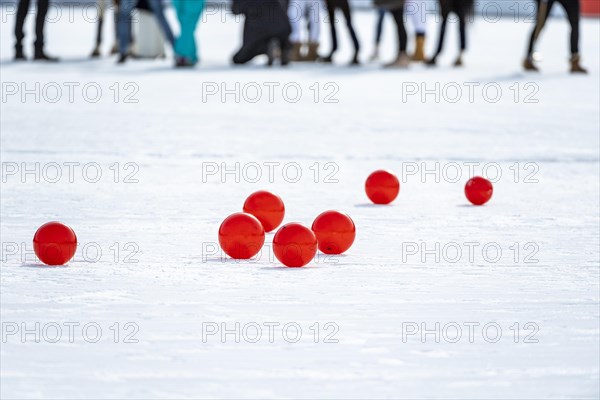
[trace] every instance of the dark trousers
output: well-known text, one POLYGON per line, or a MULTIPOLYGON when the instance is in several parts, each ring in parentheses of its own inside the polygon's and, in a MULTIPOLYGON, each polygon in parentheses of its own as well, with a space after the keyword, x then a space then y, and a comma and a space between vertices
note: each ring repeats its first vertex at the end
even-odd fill
POLYGON ((375 45, 379 45, 381 41, 383 30, 383 25, 386 12, 386 10, 382 8, 378 8, 377 13, 376 34, 375 45))
POLYGON ((442 20, 437 51, 436 49, 435 57, 442 53, 447 21, 451 12, 456 13, 459 19, 460 47, 461 51, 465 51, 467 46, 466 39, 466 26, 467 10, 466 10, 462 0, 446 0, 440 2, 442 20))
MULTIPOLYGON (((43 52, 44 42, 44 30, 45 20, 49 4, 49 0, 37 0, 36 27, 35 26, 36 33, 35 52, 39 53, 43 52)), ((22 42, 25 36, 23 30, 24 24, 30 5, 30 0, 20 0, 18 6, 15 28, 16 48, 18 50, 22 50, 22 42)))
MULTIPOLYGON (((538 15, 537 21, 533 31, 531 34, 528 49, 528 56, 533 55, 535 43, 537 41, 537 37, 550 13, 551 9, 555 2, 557 2, 561 4, 565 10, 571 27, 570 44, 571 53, 575 54, 579 52, 579 31, 580 9, 579 0, 549 0, 548 3, 546 13, 542 16, 538 15)), ((540 6, 540 0, 536 0, 539 12, 540 6)))
POLYGON ((338 47, 338 41, 337 34, 335 26, 335 10, 339 8, 343 14, 355 48, 355 52, 358 53, 359 49, 359 42, 353 26, 350 8, 348 0, 326 0, 326 2, 328 13, 329 21, 331 25, 332 46, 331 55, 337 51, 338 47))
POLYGON ((407 43, 408 39, 404 21, 404 7, 396 9, 390 11, 395 21, 397 27, 399 46, 399 53, 405 53, 407 48, 407 43))

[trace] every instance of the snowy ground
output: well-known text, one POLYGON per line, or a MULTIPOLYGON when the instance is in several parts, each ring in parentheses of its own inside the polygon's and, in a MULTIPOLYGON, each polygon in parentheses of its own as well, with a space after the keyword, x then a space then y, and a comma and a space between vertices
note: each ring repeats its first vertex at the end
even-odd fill
MULTIPOLYGON (((531 24, 507 19, 494 23, 478 19, 470 27, 471 46, 463 70, 448 67, 457 51, 454 23, 438 70, 415 66, 407 71, 386 71, 376 63, 349 69, 350 47, 345 31, 336 66, 303 65, 271 70, 256 65, 232 69, 227 62, 238 44, 241 26, 230 17, 211 16, 199 29, 203 62, 196 70, 173 71, 170 61, 139 61, 117 68, 112 57, 88 62, 95 27, 79 14, 48 25, 47 51, 64 59, 57 65, 11 62, 13 17, 3 8, 1 31, 2 262, 1 277, 1 398, 597 398, 599 394, 599 21, 582 21, 582 55, 591 75, 577 78, 567 74, 567 24, 562 20, 550 20, 538 49, 545 55, 540 75, 526 75, 518 68, 531 24), (280 193, 287 206, 286 220, 309 224, 320 211, 334 208, 350 213, 357 226, 357 241, 347 255, 334 258, 319 257, 306 268, 290 270, 272 260, 269 234, 264 254, 253 262, 235 263, 214 250, 219 223, 229 214, 240 210, 246 195, 261 188, 280 193), (43 267, 33 257, 31 240, 38 225, 56 219, 73 226, 80 243, 75 259, 64 268, 43 267), (368 206, 362 187, 367 174, 381 167, 404 173, 400 198, 390 207, 368 206), (479 209, 467 205, 462 191, 474 161, 476 174, 501 175, 491 203, 479 209), (238 82, 240 98, 207 94, 224 84, 234 91, 238 82), (263 88, 263 97, 253 104, 257 86, 263 88), (298 87, 303 91, 298 102, 291 102, 298 87), (422 85, 435 93, 421 98, 422 85), (272 103, 266 86, 275 84, 272 103), (456 87, 464 91, 455 103, 456 87), (254 184, 258 164, 262 177, 254 184)), ((374 14, 355 13, 366 60, 372 48, 374 14)), ((391 58, 395 44, 392 22, 387 20, 383 59, 391 58)))

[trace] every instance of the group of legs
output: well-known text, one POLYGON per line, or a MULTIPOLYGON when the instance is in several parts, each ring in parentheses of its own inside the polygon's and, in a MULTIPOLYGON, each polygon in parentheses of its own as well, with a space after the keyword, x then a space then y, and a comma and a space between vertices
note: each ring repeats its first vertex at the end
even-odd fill
MULTIPOLYGON (((460 37, 460 52, 454 66, 462 66, 462 55, 467 46, 466 39, 466 27, 467 17, 472 13, 473 7, 473 0, 439 0, 440 12, 442 19, 439 35, 437 48, 433 57, 426 59, 424 48, 426 33, 426 22, 425 17, 427 13, 425 0, 406 0, 403 7, 398 7, 390 9, 389 11, 393 17, 397 27, 398 37, 398 52, 395 60, 385 66, 390 67, 407 67, 410 61, 424 62, 428 65, 436 65, 438 57, 443 50, 447 22, 452 12, 458 16, 460 37), (415 50, 412 56, 407 56, 407 34, 405 24, 405 13, 409 15, 415 31, 415 50)), ((379 45, 381 38, 383 20, 386 13, 385 9, 379 9, 376 37, 376 49, 373 58, 377 58, 379 45)))
MULTIPOLYGON (((233 0, 234 8, 247 10, 239 13, 246 14, 244 33, 244 44, 234 58, 234 63, 245 63, 260 54, 267 54, 271 63, 277 54, 286 64, 290 59, 296 61, 316 61, 331 62, 338 47, 338 39, 336 27, 336 10, 341 11, 354 48, 351 64, 358 64, 360 45, 352 20, 349 0, 324 0, 330 25, 332 48, 326 56, 319 57, 317 52, 319 44, 320 26, 320 0, 264 0, 257 2, 250 0, 233 0), (253 22, 250 7, 269 7, 266 16, 267 20, 253 22), (303 20, 307 22, 309 31, 307 51, 302 51, 301 33, 303 20), (280 19, 286 21, 274 22, 272 10, 281 11, 280 19)), ((424 43, 426 33, 425 20, 425 0, 405 0, 406 5, 389 10, 397 26, 398 40, 398 53, 396 58, 389 66, 403 67, 407 65, 411 58, 415 61, 425 61, 429 65, 435 65, 443 49, 446 27, 449 16, 453 13, 457 15, 460 37, 460 53, 453 65, 462 66, 462 54, 467 49, 466 32, 467 19, 473 12, 474 0, 438 0, 442 19, 436 51, 430 59, 425 60, 424 43), (404 21, 405 9, 412 18, 416 39, 415 52, 410 58, 406 53, 408 39, 404 21)), ((180 36, 175 37, 164 15, 162 0, 145 0, 154 15, 165 38, 173 47, 177 66, 192 66, 198 61, 197 46, 194 33, 204 8, 204 0, 171 0, 180 25, 180 36)), ((526 70, 537 71, 534 59, 534 48, 553 6, 557 1, 565 9, 570 26, 571 73, 586 73, 580 64, 579 47, 579 29, 580 9, 579 0, 535 0, 538 7, 536 24, 530 36, 526 58, 523 65, 526 70)), ((128 58, 131 41, 131 15, 140 0, 113 0, 117 17, 117 45, 120 64, 128 58)), ((35 60, 54 61, 58 60, 44 52, 44 26, 50 0, 38 0, 36 17, 34 55, 35 60)), ((24 24, 30 5, 30 0, 19 0, 15 28, 15 59, 22 60, 26 58, 23 50, 24 24)), ((109 0, 98 0, 99 7, 98 34, 93 56, 99 55, 103 18, 109 0)), ((375 59, 377 57, 385 11, 381 8, 377 24, 375 59)))
MULTIPOLYGON (((163 4, 161 0, 146 0, 149 7, 157 21, 160 28, 165 38, 172 47, 174 51, 175 55, 176 66, 183 67, 195 65, 198 61, 197 46, 195 39, 195 31, 200 17, 204 9, 204 0, 172 0, 172 4, 175 10, 180 27, 180 34, 176 39, 165 16, 163 8, 163 4)), ((117 31, 118 35, 119 63, 124 63, 129 55, 131 40, 131 19, 133 11, 138 5, 139 0, 121 0, 117 11, 117 31)))
MULTIPOLYGON (((398 42, 398 51, 396 59, 391 63, 385 65, 389 67, 403 67, 408 66, 410 60, 415 61, 425 61, 425 54, 424 50, 426 34, 425 11, 425 6, 426 0, 406 0, 403 7, 392 8, 389 11, 393 17, 397 28, 398 42), (407 52, 408 38, 404 20, 405 15, 409 15, 415 32, 415 50, 412 56, 408 57, 407 52)), ((373 62, 379 58, 379 50, 382 37, 384 20, 387 10, 383 8, 379 8, 376 26, 375 45, 375 49, 371 59, 373 62)))
POLYGON ((570 49, 571 53, 570 62, 570 69, 572 73, 588 73, 580 64, 579 45, 579 35, 580 5, 579 0, 536 0, 537 6, 537 15, 536 24, 530 36, 526 58, 522 66, 528 71, 540 71, 534 62, 534 51, 535 45, 551 11, 553 5, 557 2, 561 4, 565 11, 571 28, 570 35, 570 49))

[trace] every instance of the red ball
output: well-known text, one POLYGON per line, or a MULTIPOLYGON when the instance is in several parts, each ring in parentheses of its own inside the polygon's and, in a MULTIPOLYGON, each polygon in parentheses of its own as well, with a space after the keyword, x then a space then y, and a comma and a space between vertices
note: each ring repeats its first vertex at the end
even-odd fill
POLYGON ((472 204, 480 206, 488 202, 492 196, 493 192, 493 187, 492 183, 488 180, 479 176, 477 176, 470 179, 467 183, 465 187, 465 194, 467 198, 472 204))
POLYGON ((317 250, 317 239, 313 231, 297 223, 289 223, 281 227, 276 233, 273 240, 273 251, 278 260, 288 267, 302 267, 309 263, 315 257, 317 250))
POLYGON ((400 189, 400 184, 398 178, 393 173, 383 170, 379 170, 374 172, 367 178, 365 186, 366 194, 373 203, 378 204, 388 204, 395 200, 399 193, 400 189))
POLYGON ((39 227, 33 238, 33 245, 36 256, 44 263, 48 265, 63 265, 73 258, 77 247, 77 238, 75 233, 70 227, 59 222, 49 222, 39 227))
POLYGON ((221 247, 226 254, 235 259, 248 259, 256 255, 261 249, 265 240, 265 232, 263 227, 259 220, 250 214, 242 213, 235 213, 226 218, 222 223, 219 229, 219 242, 221 247))
POLYGON ((341 254, 348 250, 354 242, 356 233, 355 224, 348 215, 333 210, 321 213, 313 222, 312 229, 316 236, 318 241, 318 247, 320 251, 326 254, 341 254))
POLYGON ((246 200, 243 207, 244 212, 254 215, 262 224, 266 232, 270 232, 277 228, 282 222, 284 218, 285 212, 284 204, 280 197, 268 191, 259 191, 250 195, 246 200))

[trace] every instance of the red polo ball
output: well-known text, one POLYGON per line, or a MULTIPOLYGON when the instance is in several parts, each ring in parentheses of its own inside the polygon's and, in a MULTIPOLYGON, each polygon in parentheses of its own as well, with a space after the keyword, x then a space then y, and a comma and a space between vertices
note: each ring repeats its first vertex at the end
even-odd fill
POLYGON ((280 197, 268 191, 259 191, 250 195, 246 200, 243 207, 243 211, 256 217, 262 224, 266 232, 270 232, 277 228, 282 222, 284 218, 285 212, 284 204, 280 197))
POLYGON ((318 241, 318 247, 320 251, 326 254, 339 254, 343 253, 349 249, 355 240, 356 232, 355 225, 351 218, 347 215, 337 211, 332 210, 321 213, 313 222, 312 229, 316 236, 318 241))
POLYGON ((367 178, 365 186, 366 194, 371 201, 376 204, 388 204, 395 200, 399 193, 400 189, 400 183, 397 177, 393 173, 383 170, 379 170, 374 172, 367 178))
POLYGON ((48 265, 63 265, 73 258, 77 247, 77 238, 75 232, 68 226, 59 222, 48 222, 40 227, 36 232, 33 239, 33 245, 36 256, 44 263, 48 265))
POLYGON ((281 227, 276 233, 273 240, 273 248, 276 258, 281 262, 288 267, 303 267, 313 260, 317 251, 317 239, 313 231, 298 223, 288 223, 281 227))
POLYGON ((493 194, 493 186, 491 182, 487 179, 479 176, 477 176, 470 179, 467 183, 465 187, 465 194, 468 200, 473 204, 479 206, 484 204, 488 202, 491 198, 493 194))
POLYGON ((265 232, 263 226, 257 218, 249 214, 243 213, 235 213, 226 218, 221 225, 218 232, 220 246, 226 254, 235 259, 248 259, 256 255, 261 249, 265 240, 265 232))

